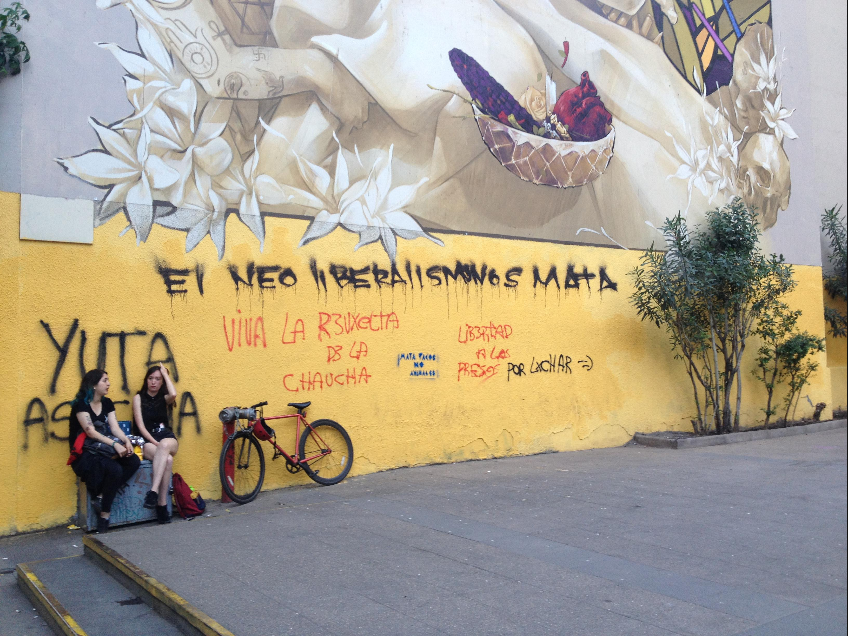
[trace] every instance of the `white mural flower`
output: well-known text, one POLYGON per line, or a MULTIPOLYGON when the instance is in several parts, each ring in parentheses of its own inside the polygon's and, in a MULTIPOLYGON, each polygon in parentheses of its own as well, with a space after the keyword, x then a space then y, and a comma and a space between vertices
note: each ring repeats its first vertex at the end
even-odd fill
POLYGON ((172 213, 157 218, 157 223, 165 227, 180 230, 187 231, 186 242, 186 252, 193 250, 208 233, 216 247, 219 260, 223 258, 225 243, 225 227, 227 212, 227 203, 223 197, 214 190, 208 190, 204 198, 191 183, 190 190, 183 206, 174 208, 172 213))
POLYGON ((362 205, 361 199, 373 177, 369 174, 366 178, 350 184, 349 172, 341 145, 336 138, 339 148, 337 155, 334 179, 323 168, 312 163, 295 153, 299 172, 310 189, 311 193, 292 188, 298 196, 300 204, 319 211, 299 242, 299 247, 328 234, 337 228, 340 224, 352 233, 357 231, 351 222, 358 217, 358 212, 362 205))
POLYGON ((681 162, 677 172, 667 178, 679 178, 687 181, 688 200, 687 205, 687 212, 691 201, 693 187, 697 187, 704 195, 708 196, 709 188, 705 174, 708 165, 709 153, 709 148, 697 148, 694 137, 690 137, 690 152, 685 150, 670 133, 665 132, 672 140, 681 162))
POLYGON ((797 139, 798 136, 786 120, 793 114, 795 109, 789 110, 783 107, 781 103, 781 95, 778 93, 773 101, 765 100, 765 110, 761 113, 767 125, 774 133, 777 138, 778 142, 782 142, 784 135, 790 139, 797 139))
POLYGON ((735 174, 732 174, 727 168, 727 163, 720 158, 713 148, 708 154, 707 167, 703 173, 704 180, 707 186, 707 191, 708 201, 711 205, 719 195, 724 192, 733 187, 735 180, 735 174))
POLYGON ((741 136, 736 140, 732 125, 725 120, 723 126, 716 126, 712 128, 714 144, 714 151, 717 157, 724 161, 728 161, 734 166, 738 166, 738 148, 742 140, 741 136))
POLYGON ((254 152, 243 165, 240 170, 233 165, 223 174, 215 180, 216 188, 229 204, 237 206, 239 218, 254 234, 260 240, 260 251, 264 249, 264 222, 259 203, 274 205, 291 203, 298 199, 296 189, 288 186, 282 186, 269 175, 256 175, 260 156, 258 150, 256 137, 254 137, 254 152))
POLYGON ((766 93, 774 93, 778 91, 777 68, 777 59, 775 55, 768 56, 764 47, 760 44, 760 54, 759 61, 751 60, 751 67, 757 78, 756 90, 766 95, 766 93))
POLYGON ((742 137, 735 138, 732 126, 725 120, 722 125, 718 124, 711 128, 713 142, 708 162, 710 167, 710 175, 706 178, 712 186, 712 190, 709 200, 711 204, 721 192, 729 197, 738 196, 737 182, 739 159, 739 152, 738 148, 742 141, 742 137), (710 181, 712 174, 716 176, 710 181))
POLYGON ((99 43, 100 47, 111 52, 127 73, 124 78, 128 98, 134 109, 134 114, 125 120, 125 125, 146 115, 148 111, 162 101, 163 105, 170 109, 181 110, 188 104, 192 103, 190 92, 195 90, 194 82, 182 67, 174 64, 170 54, 155 32, 147 26, 145 21, 137 16, 137 38, 141 50, 140 54, 131 52, 111 43, 99 43))
POLYGON ((308 184, 314 195, 312 199, 300 204, 320 210, 302 237, 299 246, 304 245, 331 232, 340 225, 350 232, 359 234, 360 240, 354 250, 379 240, 393 263, 397 259, 397 236, 408 240, 425 237, 442 246, 443 242, 425 232, 413 218, 403 211, 413 200, 419 188, 428 180, 423 178, 418 183, 391 188, 393 145, 389 149, 388 153, 376 161, 368 177, 350 185, 347 165, 340 143, 333 182, 327 171, 296 155, 301 175, 308 184))
MULTIPOLYGON (((332 232, 339 225, 361 237, 355 249, 379 239, 393 262, 397 254, 397 237, 412 239, 424 236, 442 246, 443 242, 427 234, 405 210, 425 181, 392 188, 392 147, 378 158, 368 176, 356 166, 357 179, 351 177, 340 141, 332 179, 328 170, 295 153, 297 167, 306 188, 280 183, 267 174, 259 174, 260 154, 255 136, 253 152, 237 142, 235 127, 231 128, 232 101, 209 97, 173 55, 162 34, 173 28, 173 21, 162 17, 161 11, 184 5, 183 0, 95 0, 101 10, 123 5, 135 19, 140 52, 129 51, 111 42, 97 45, 111 53, 123 67, 126 92, 133 111, 129 116, 107 126, 91 120, 102 146, 75 157, 56 160, 71 174, 108 191, 97 211, 97 226, 124 210, 139 241, 146 241, 153 223, 186 232, 186 251, 192 251, 208 233, 216 247, 219 258, 223 257, 227 212, 235 208, 242 222, 256 235, 263 250, 265 234, 263 206, 297 205, 317 211, 300 242, 301 246, 332 232)), ((267 131, 283 136, 263 124, 267 131)))
POLYGON ((397 244, 396 236, 409 240, 424 237, 443 247, 442 241, 425 232, 415 220, 403 210, 414 200, 418 190, 428 179, 423 177, 418 183, 391 188, 392 176, 392 162, 393 146, 390 146, 384 165, 377 172, 376 178, 367 186, 361 211, 361 216, 352 217, 348 224, 354 227, 358 224, 359 228, 360 240, 355 249, 380 239, 392 262, 396 259, 397 244))
POLYGON ((212 99, 206 104, 195 127, 194 120, 171 115, 162 108, 153 108, 144 120, 150 124, 152 135, 151 144, 164 153, 163 158, 180 176, 168 193, 168 200, 177 207, 183 206, 186 196, 186 185, 191 178, 200 193, 207 193, 212 187, 212 178, 221 175, 233 163, 234 154, 228 142, 221 136, 226 128, 232 107, 232 101, 212 99))
POLYGON ((78 156, 57 160, 67 172, 96 186, 110 188, 100 208, 105 211, 105 216, 98 216, 96 225, 100 225, 124 207, 139 242, 147 240, 153 220, 153 201, 152 190, 168 188, 180 178, 178 172, 163 162, 161 158, 149 153, 151 133, 147 125, 143 123, 134 148, 121 133, 103 125, 90 118, 90 123, 98 136, 103 150, 93 150, 78 156))

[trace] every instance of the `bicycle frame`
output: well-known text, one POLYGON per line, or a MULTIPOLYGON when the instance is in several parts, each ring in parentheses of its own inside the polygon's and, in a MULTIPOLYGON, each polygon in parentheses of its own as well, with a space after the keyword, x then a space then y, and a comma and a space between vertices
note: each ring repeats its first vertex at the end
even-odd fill
POLYGON ((303 462, 308 462, 328 454, 332 451, 301 413, 264 417, 263 419, 261 409, 258 413, 259 417, 255 420, 248 420, 248 426, 243 429, 252 431, 257 421, 264 419, 264 421, 288 419, 297 417, 297 421, 294 440, 295 446, 294 456, 289 455, 285 450, 276 443, 275 439, 267 440, 275 449, 275 458, 280 455, 284 456, 291 463, 296 466, 303 462), (300 458, 298 448, 302 422, 304 429, 308 427, 312 433, 327 449, 327 451, 307 457, 300 458))
MULTIPOLYGON (((252 434, 255 424, 261 420, 267 421, 297 418, 294 440, 295 448, 293 456, 289 454, 273 440, 266 440, 276 449, 272 459, 282 456, 294 466, 311 461, 331 453, 332 449, 328 445, 313 428, 301 413, 263 417, 261 409, 257 409, 257 418, 253 420, 247 420, 247 426, 243 426, 240 419, 234 420, 224 424, 224 441, 233 436, 237 430, 245 430, 252 434), (326 450, 322 452, 306 457, 300 458, 298 448, 301 432, 301 424, 310 430, 315 437, 326 450)), ((232 464, 233 458, 228 456, 228 463, 232 464)))

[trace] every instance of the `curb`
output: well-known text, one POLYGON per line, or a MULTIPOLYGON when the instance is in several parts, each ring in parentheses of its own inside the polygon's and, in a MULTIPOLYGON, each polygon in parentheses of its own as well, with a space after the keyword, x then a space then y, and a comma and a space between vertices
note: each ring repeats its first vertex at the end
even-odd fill
POLYGON ((91 535, 84 535, 83 540, 85 554, 119 582, 142 598, 147 604, 166 619, 177 625, 182 633, 206 636, 234 636, 233 633, 160 582, 149 575, 132 563, 91 535))
POLYGON ((774 438, 794 436, 831 430, 846 428, 846 419, 814 423, 807 425, 756 431, 748 431, 718 435, 673 439, 669 439, 638 433, 634 434, 634 441, 642 445, 651 447, 677 449, 697 448, 774 438))
POLYGON ((41 609, 41 613, 55 633, 68 636, 88 636, 85 632, 55 597, 48 590, 27 564, 20 563, 16 567, 18 585, 25 594, 35 605, 41 609))

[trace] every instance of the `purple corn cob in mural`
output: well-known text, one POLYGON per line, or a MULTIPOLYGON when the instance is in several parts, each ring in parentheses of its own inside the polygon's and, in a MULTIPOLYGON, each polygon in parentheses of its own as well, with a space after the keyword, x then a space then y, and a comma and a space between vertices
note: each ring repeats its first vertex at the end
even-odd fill
POLYGON ((532 132, 534 124, 539 125, 534 119, 502 85, 497 82, 476 60, 459 49, 454 47, 449 53, 449 58, 453 68, 463 85, 480 108, 483 113, 500 121, 506 125, 513 126, 517 125, 526 132, 532 132), (514 117, 512 122, 509 117, 514 117))

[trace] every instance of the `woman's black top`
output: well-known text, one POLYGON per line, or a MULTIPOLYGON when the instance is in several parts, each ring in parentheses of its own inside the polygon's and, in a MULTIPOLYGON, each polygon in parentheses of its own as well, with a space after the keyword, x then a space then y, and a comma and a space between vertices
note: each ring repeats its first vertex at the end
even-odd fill
POLYGON ((165 395, 161 392, 155 396, 150 396, 147 391, 143 391, 139 394, 141 399, 141 412, 143 423, 148 432, 152 431, 159 423, 169 427, 169 416, 167 403, 165 399, 165 395))
POLYGON ((103 435, 111 435, 111 431, 108 423, 108 414, 115 411, 113 402, 109 398, 103 397, 101 400, 101 410, 99 414, 95 414, 90 405, 81 400, 72 405, 69 423, 69 445, 72 451, 77 436, 84 431, 77 418, 77 413, 88 413, 96 430, 103 435))

